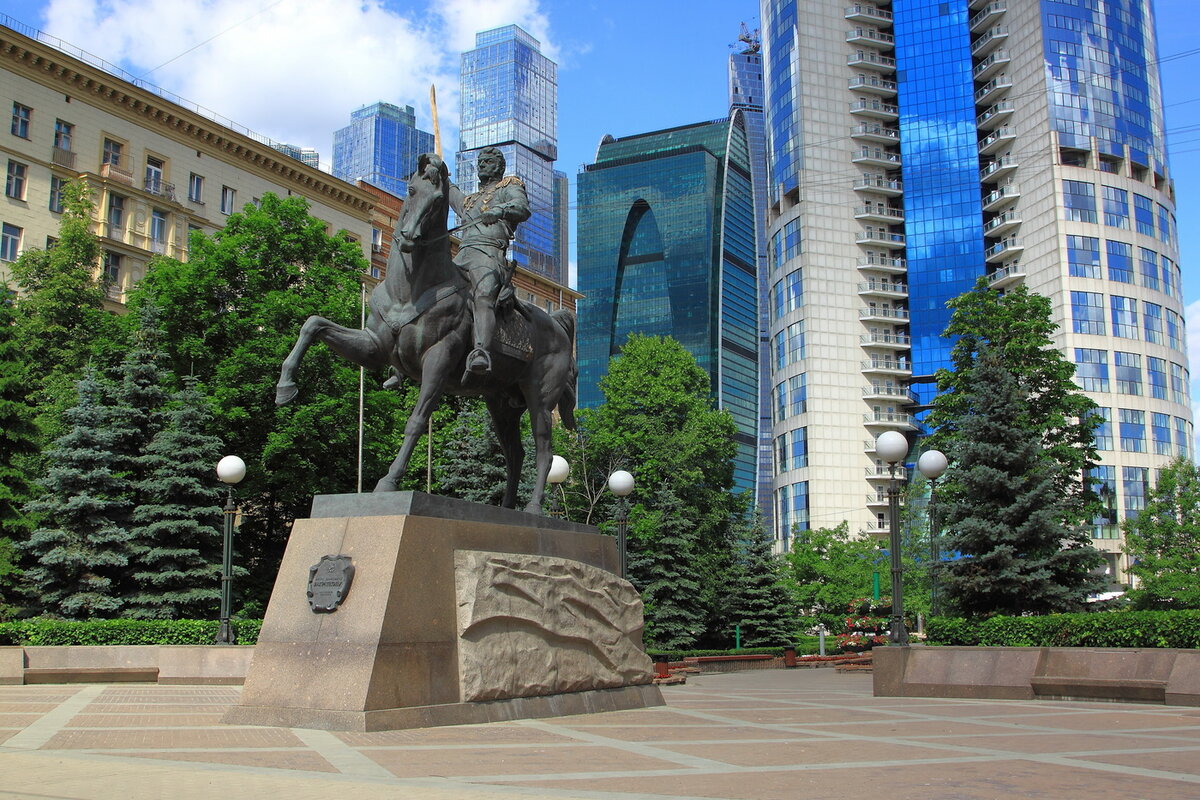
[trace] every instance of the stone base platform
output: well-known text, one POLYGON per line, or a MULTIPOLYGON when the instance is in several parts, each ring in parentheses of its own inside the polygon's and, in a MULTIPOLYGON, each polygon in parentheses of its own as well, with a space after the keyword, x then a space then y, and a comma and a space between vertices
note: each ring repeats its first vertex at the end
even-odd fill
POLYGON ((316 497, 312 518, 295 521, 240 699, 222 720, 228 723, 364 731, 457 724, 640 708, 662 704, 651 662, 642 649, 642 608, 638 592, 618 577, 615 541, 590 527, 413 492, 316 497), (343 556, 353 565, 353 575, 343 601, 331 612, 317 613, 309 606, 309 573, 325 556, 343 556))

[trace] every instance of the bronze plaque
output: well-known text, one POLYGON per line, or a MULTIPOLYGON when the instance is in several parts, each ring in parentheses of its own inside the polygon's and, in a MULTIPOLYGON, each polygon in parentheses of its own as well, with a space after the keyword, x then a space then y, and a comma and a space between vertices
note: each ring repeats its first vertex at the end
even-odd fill
POLYGON ((310 571, 307 589, 307 598, 313 613, 333 613, 344 600, 350 589, 355 569, 349 556, 339 555, 324 555, 318 563, 310 567, 310 571))

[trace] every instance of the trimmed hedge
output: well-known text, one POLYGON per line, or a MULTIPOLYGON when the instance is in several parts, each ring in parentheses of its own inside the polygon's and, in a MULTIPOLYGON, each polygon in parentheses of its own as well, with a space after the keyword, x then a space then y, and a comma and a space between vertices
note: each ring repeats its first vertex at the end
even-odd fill
MULTIPOLYGON (((48 619, 28 619, 0 624, 0 645, 38 646, 180 645, 213 645, 220 628, 219 620, 145 620, 123 619, 76 621, 48 619)), ((231 620, 238 644, 255 644, 262 624, 261 620, 235 620, 231 620)))
POLYGON ((1107 647, 1200 649, 1200 610, 1180 610, 1176 611, 1121 611, 1097 613, 1079 613, 1021 617, 998 616, 984 619, 971 619, 940 617, 930 619, 925 626, 928 644, 954 646, 1107 647))

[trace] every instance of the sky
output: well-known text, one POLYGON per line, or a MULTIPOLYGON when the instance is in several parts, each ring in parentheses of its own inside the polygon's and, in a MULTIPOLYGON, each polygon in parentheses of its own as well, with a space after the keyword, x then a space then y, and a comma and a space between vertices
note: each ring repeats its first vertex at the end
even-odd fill
MULTIPOLYGON (((437 86, 439 122, 447 156, 457 145, 459 55, 474 45, 475 32, 511 23, 519 23, 542 42, 543 52, 558 62, 558 168, 570 176, 573 197, 577 171, 592 159, 603 135, 622 136, 727 116, 727 61, 742 22, 759 28, 758 0, 243 0, 6 0, 0 11, 272 139, 318 150, 324 163, 332 160, 332 131, 347 124, 353 109, 381 100, 415 107, 419 126, 430 131, 429 85, 437 86)), ((1170 165, 1177 192, 1177 211, 1189 335, 1195 419, 1200 420, 1200 80, 1200 49, 1196 45, 1194 0, 1157 0, 1156 7, 1170 165)))

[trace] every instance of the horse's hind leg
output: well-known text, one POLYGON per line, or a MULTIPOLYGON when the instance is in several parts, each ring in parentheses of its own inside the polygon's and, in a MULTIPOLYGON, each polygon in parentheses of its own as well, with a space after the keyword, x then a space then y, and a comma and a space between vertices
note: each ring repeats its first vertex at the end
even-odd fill
POLYGON ((542 505, 545 488, 552 458, 552 420, 550 406, 544 403, 542 397, 537 397, 535 402, 529 404, 531 426, 536 448, 536 474, 533 491, 525 510, 530 513, 543 514, 542 505))
POLYGON ((391 465, 387 474, 377 482, 374 492, 396 491, 420 436, 426 433, 428 420, 439 403, 447 377, 451 368, 451 361, 441 347, 436 347, 427 353, 422 366, 422 378, 419 395, 415 405, 407 420, 402 446, 398 455, 391 465))
POLYGON ((520 431, 520 418, 524 410, 512 407, 505 396, 488 396, 486 402, 496 435, 505 459, 507 482, 501 505, 506 508, 515 508, 524 457, 524 451, 520 431))
POLYGON ((316 341, 323 341, 339 356, 360 366, 372 369, 382 368, 388 364, 385 350, 375 333, 369 330, 348 329, 320 316, 310 316, 304 323, 294 346, 282 365, 280 377, 277 384, 276 405, 283 405, 294 399, 299 392, 294 382, 294 374, 309 346, 316 341))

